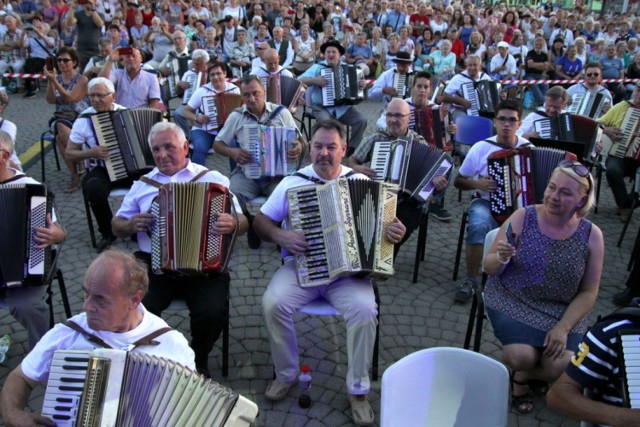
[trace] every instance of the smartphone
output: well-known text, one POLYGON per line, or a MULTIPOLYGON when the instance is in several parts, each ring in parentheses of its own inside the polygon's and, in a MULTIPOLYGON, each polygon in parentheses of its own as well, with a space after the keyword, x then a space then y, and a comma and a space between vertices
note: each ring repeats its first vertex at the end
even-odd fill
POLYGON ((129 55, 133 55, 134 53, 133 48, 131 47, 121 47, 120 49, 119 47, 118 53, 120 56, 129 55))
POLYGON ((54 58, 52 57, 47 57, 46 60, 46 69, 49 71, 53 71, 54 69, 54 58))
POLYGON ((512 229, 511 221, 510 223, 509 221, 506 228, 506 232, 507 242, 515 248, 516 246, 516 236, 512 229))

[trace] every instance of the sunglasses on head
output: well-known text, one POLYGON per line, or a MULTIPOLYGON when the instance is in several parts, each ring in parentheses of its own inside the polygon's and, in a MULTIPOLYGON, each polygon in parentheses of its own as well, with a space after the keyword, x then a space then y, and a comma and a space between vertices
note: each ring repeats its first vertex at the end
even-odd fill
POLYGON ((590 172, 588 168, 582 164, 576 161, 568 160, 562 160, 558 165, 559 167, 568 169, 572 169, 575 174, 583 178, 587 178, 588 182, 588 189, 587 194, 589 194, 591 190, 592 185, 591 176, 590 172))

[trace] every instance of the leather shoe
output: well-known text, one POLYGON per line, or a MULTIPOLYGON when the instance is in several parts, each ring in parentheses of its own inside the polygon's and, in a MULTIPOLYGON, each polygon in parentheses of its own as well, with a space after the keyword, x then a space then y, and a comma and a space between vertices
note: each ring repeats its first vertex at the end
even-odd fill
POLYGON ((98 243, 96 247, 97 248, 97 252, 100 253, 109 248, 116 239, 116 237, 112 235, 111 236, 103 237, 102 238, 98 243))
POLYGON ((211 377, 210 371, 206 368, 201 367, 197 367, 196 372, 207 379, 210 379, 211 377))
POLYGON ((247 235, 248 246, 252 249, 259 249, 261 245, 261 240, 257 233, 255 231, 252 224, 251 224, 248 230, 247 235))
POLYGON ((623 306, 628 306, 632 299, 638 296, 633 292, 631 288, 624 288, 626 289, 613 297, 613 301, 616 305, 623 306))

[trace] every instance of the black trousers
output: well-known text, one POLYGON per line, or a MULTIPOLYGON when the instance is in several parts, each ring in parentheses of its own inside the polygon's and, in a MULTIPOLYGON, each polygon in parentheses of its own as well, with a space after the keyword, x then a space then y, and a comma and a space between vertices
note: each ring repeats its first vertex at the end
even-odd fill
POLYGON ((191 346, 195 353, 195 363, 198 368, 208 368, 208 356, 224 327, 227 302, 229 291, 230 278, 228 273, 210 274, 206 276, 194 276, 190 277, 173 274, 154 274, 150 267, 150 254, 142 252, 136 252, 136 257, 144 262, 149 268, 149 291, 142 301, 148 311, 159 316, 169 306, 173 299, 179 298, 184 300, 190 311, 191 346))
POLYGON ((88 201, 97 223, 100 234, 106 238, 112 236, 111 222, 113 215, 109 203, 108 198, 110 191, 117 187, 130 187, 133 183, 132 179, 127 178, 113 182, 110 181, 106 167, 98 166, 88 171, 82 181, 82 185, 84 197, 88 201))
POLYGON ((422 214, 422 210, 420 207, 421 203, 414 200, 399 200, 397 205, 396 216, 406 228, 406 232, 403 238, 394 248, 394 258, 396 257, 401 245, 405 243, 409 239, 411 235, 420 225, 422 214))
MULTIPOLYGON (((42 58, 27 58, 25 62, 24 68, 24 72, 28 74, 34 74, 41 73, 44 68, 46 63, 46 59, 42 58)), ((24 83, 25 85, 25 91, 30 92, 35 91, 37 83, 34 79, 25 79, 24 83)))

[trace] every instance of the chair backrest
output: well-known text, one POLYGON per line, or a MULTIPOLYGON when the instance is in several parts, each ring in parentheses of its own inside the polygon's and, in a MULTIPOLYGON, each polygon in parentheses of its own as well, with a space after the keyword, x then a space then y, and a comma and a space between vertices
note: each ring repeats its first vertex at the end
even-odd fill
POLYGON ((481 354, 457 348, 441 347, 417 351, 401 359, 386 370, 382 378, 381 395, 381 427, 402 426, 451 427, 451 426, 504 427, 508 424, 509 379, 507 368, 499 362, 481 354))
POLYGON ((493 136, 493 125, 492 120, 484 117, 460 115, 456 120, 457 131, 454 136, 454 141, 460 144, 467 145, 472 145, 481 140, 483 140, 493 136))
POLYGON ((486 234, 485 239, 483 250, 483 260, 482 271, 484 271, 484 260, 487 256, 488 252, 492 245, 498 233, 499 229, 500 228, 497 228, 490 231, 486 234))

